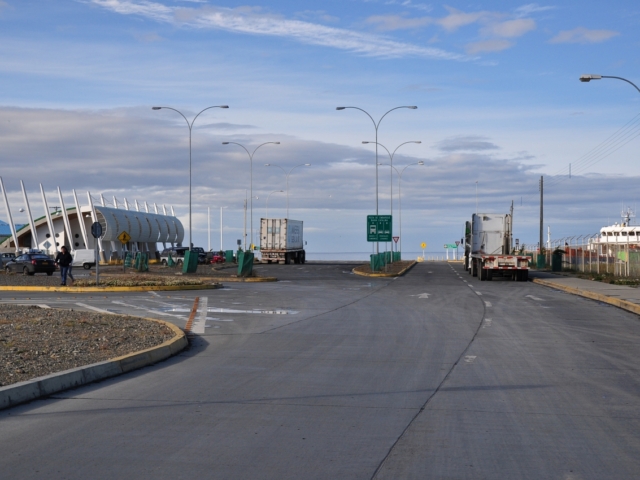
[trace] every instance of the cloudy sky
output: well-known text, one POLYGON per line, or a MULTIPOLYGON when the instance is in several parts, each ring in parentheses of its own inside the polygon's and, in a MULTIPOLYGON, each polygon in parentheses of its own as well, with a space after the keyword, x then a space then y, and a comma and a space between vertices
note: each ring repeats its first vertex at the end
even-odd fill
MULTIPOLYGON (((207 0, 0 0, 0 173, 15 211, 23 206, 19 181, 24 180, 35 215, 42 215, 38 185, 42 182, 53 205, 57 185, 71 204, 71 189, 105 198, 171 205, 188 226, 188 129, 185 120, 172 110, 152 111, 154 105, 178 108, 190 120, 205 107, 228 104, 230 109, 210 109, 200 115, 193 126, 193 232, 195 244, 208 247, 207 207, 211 207, 212 247, 219 248, 219 207, 225 206, 225 248, 231 248, 242 234, 244 200, 250 185, 249 156, 239 147, 221 142, 239 142, 252 151, 263 142, 272 142, 255 151, 253 166, 254 221, 264 215, 269 193, 269 216, 286 216, 285 171, 304 163, 289 176, 290 217, 304 220, 308 252, 368 252, 365 216, 376 212, 375 148, 361 142, 376 140, 373 121, 356 109, 336 111, 337 105, 364 108, 376 122, 391 108, 416 105, 417 109, 392 110, 379 125, 378 141, 392 151, 405 142, 392 159, 399 171, 411 163, 402 178, 402 234, 404 251, 417 251, 424 240, 435 253, 461 236, 463 223, 476 210, 506 213, 514 201, 515 235, 523 243, 537 243, 539 220, 539 178, 545 176, 545 228, 550 225, 553 238, 594 233, 605 224, 619 220, 621 206, 638 204, 640 93, 629 84, 610 78, 583 84, 577 80, 583 72, 624 77, 640 85, 640 3, 630 0, 603 3, 590 0, 531 3, 500 1, 426 3, 410 0, 255 1, 248 3, 207 0)), ((379 213, 390 213, 390 168, 383 165, 378 169, 379 213)), ((394 229, 398 235, 398 179, 393 173, 394 229)), ((389 155, 381 148, 378 162, 389 164, 389 155)), ((26 222, 24 215, 14 211, 16 223, 26 222)), ((0 219, 7 220, 2 204, 0 219)))

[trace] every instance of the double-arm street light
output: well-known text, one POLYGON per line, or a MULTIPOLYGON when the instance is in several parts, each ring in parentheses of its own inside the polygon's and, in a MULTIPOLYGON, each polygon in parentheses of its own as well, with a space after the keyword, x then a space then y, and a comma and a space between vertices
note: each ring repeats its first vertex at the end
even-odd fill
MULTIPOLYGON (((415 165, 419 165, 423 166, 425 161, 418 161, 420 162, 413 163, 406 166, 400 171, 392 165, 388 165, 392 168, 391 169, 395 170, 398 175, 398 181, 399 185, 398 189, 399 201, 399 234, 400 240, 399 251, 402 252, 402 248, 401 217, 401 183, 402 175, 406 169, 410 166, 415 165)), ((382 166, 386 164, 380 163, 379 165, 382 166)))
POLYGON ((192 241, 192 128, 195 121, 198 117, 201 114, 205 111, 214 108, 218 108, 229 109, 228 105, 217 105, 208 107, 202 110, 195 116, 190 123, 183 113, 173 107, 157 106, 152 107, 152 110, 166 109, 175 111, 185 119, 189 130, 189 250, 191 250, 193 246, 192 241))
POLYGON ((622 77, 614 76, 609 76, 593 74, 582 74, 579 79, 582 82, 589 82, 592 80, 599 80, 603 78, 611 78, 621 80, 626 82, 630 84, 634 87, 640 92, 640 88, 633 83, 629 80, 622 77))
MULTIPOLYGON (((417 106, 401 106, 393 108, 384 113, 377 123, 370 114, 366 111, 358 107, 351 106, 343 107, 336 107, 336 110, 354 109, 359 110, 367 115, 371 120, 374 126, 375 132, 375 142, 376 146, 375 155, 376 179, 376 216, 379 212, 378 203, 378 133, 379 125, 386 115, 395 110, 404 108, 411 109, 417 109, 417 106)), ((379 253, 379 243, 376 242, 376 253, 379 253)))
POLYGON ((285 191, 281 190, 275 190, 277 191, 272 191, 272 192, 268 194, 266 201, 265 212, 265 218, 269 218, 268 215, 268 204, 269 198, 272 194, 277 193, 282 193, 285 191))
POLYGON ((299 167, 303 166, 307 166, 308 167, 312 165, 308 163, 296 165, 287 172, 284 168, 278 165, 268 163, 264 165, 268 167, 272 166, 279 168, 285 173, 286 177, 286 186, 287 208, 287 214, 286 218, 289 218, 289 182, 288 184, 289 177, 293 170, 299 167))
MULTIPOLYGON (((421 144, 421 141, 408 141, 401 144, 391 153, 383 144, 376 142, 367 141, 363 141, 362 144, 370 144, 375 143, 385 149, 389 156, 390 160, 390 165, 393 169, 393 159, 396 152, 402 146, 410 143, 415 144, 421 144)), ((393 190, 392 183, 393 185, 392 176, 392 171, 390 168, 390 188, 391 196, 390 207, 391 215, 393 215, 393 190)))
POLYGON ((250 160, 250 198, 251 196, 250 205, 250 238, 253 243, 253 220, 252 213, 253 215, 252 205, 253 201, 252 184, 252 167, 253 157, 256 151, 261 147, 268 144, 274 144, 278 145, 281 143, 278 141, 274 142, 266 142, 259 145, 250 153, 248 149, 243 145, 239 143, 235 142, 222 142, 223 145, 227 145, 231 144, 239 146, 244 149, 249 156, 250 160))

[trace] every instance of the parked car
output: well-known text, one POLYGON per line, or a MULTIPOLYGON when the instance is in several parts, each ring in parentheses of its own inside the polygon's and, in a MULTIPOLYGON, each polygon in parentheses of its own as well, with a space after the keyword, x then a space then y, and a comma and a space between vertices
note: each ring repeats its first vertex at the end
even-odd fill
POLYGON ((96 264, 95 259, 95 250, 89 249, 77 249, 72 252, 73 257, 73 261, 72 266, 77 267, 82 266, 85 270, 89 270, 93 266, 96 264))
POLYGON ((50 276, 51 276, 56 269, 56 267, 53 259, 46 255, 41 253, 28 253, 26 254, 22 254, 6 263, 4 267, 6 273, 22 273, 25 275, 33 275, 36 273, 45 273, 50 276))
POLYGON ((202 247, 193 247, 191 251, 199 253, 198 254, 198 262, 199 264, 203 264, 207 263, 207 254, 202 247))
POLYGON ((210 262, 212 264, 223 263, 225 262, 225 258, 222 252, 212 252, 212 254, 210 262))
POLYGON ((170 254, 174 262, 179 265, 182 265, 184 261, 184 257, 185 253, 188 249, 187 247, 170 247, 163 250, 160 255, 160 260, 162 264, 166 266, 168 263, 168 258, 170 254))
POLYGON ((15 259, 16 255, 14 253, 6 252, 0 254, 0 268, 2 268, 4 264, 5 264, 11 260, 15 259))

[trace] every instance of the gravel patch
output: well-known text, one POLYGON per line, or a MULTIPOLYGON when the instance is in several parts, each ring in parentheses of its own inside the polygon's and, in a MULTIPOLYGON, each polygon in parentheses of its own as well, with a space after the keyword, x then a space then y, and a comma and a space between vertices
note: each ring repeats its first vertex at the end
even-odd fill
POLYGON ((103 314, 70 310, 45 309, 35 306, 23 306, 2 304, 0 308, 0 387, 77 367, 84 366, 153 347, 173 338, 174 332, 163 324, 134 317, 103 314))

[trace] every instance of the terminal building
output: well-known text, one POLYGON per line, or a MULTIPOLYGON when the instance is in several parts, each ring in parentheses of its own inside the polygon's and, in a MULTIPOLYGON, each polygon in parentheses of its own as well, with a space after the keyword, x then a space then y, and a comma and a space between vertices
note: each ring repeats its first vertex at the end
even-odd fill
POLYGON ((180 246, 184 238, 184 227, 171 209, 171 215, 167 214, 166 207, 162 207, 163 214, 158 213, 158 207, 154 205, 155 213, 151 213, 145 201, 143 211, 136 200, 134 210, 125 199, 123 208, 119 208, 114 196, 113 206, 107 206, 103 196, 100 197, 102 205, 94 205, 91 195, 87 192, 88 205, 80 206, 75 190, 73 192, 75 207, 65 208, 61 192, 58 187, 60 207, 50 214, 42 184, 41 191, 46 214, 36 218, 32 215, 25 189, 22 184, 25 210, 29 218, 29 223, 18 228, 13 225, 11 211, 4 186, 0 177, 0 187, 3 193, 5 207, 8 219, 9 235, 0 240, 0 251, 22 251, 28 249, 37 249, 54 256, 64 244, 70 251, 82 249, 95 249, 97 241, 102 260, 121 259, 124 252, 148 252, 153 259, 156 255, 160 243, 164 249, 168 246, 180 246), (91 233, 91 225, 96 221, 102 226, 102 236, 95 240, 91 233), (119 239, 124 231, 129 241, 124 245, 119 239))

